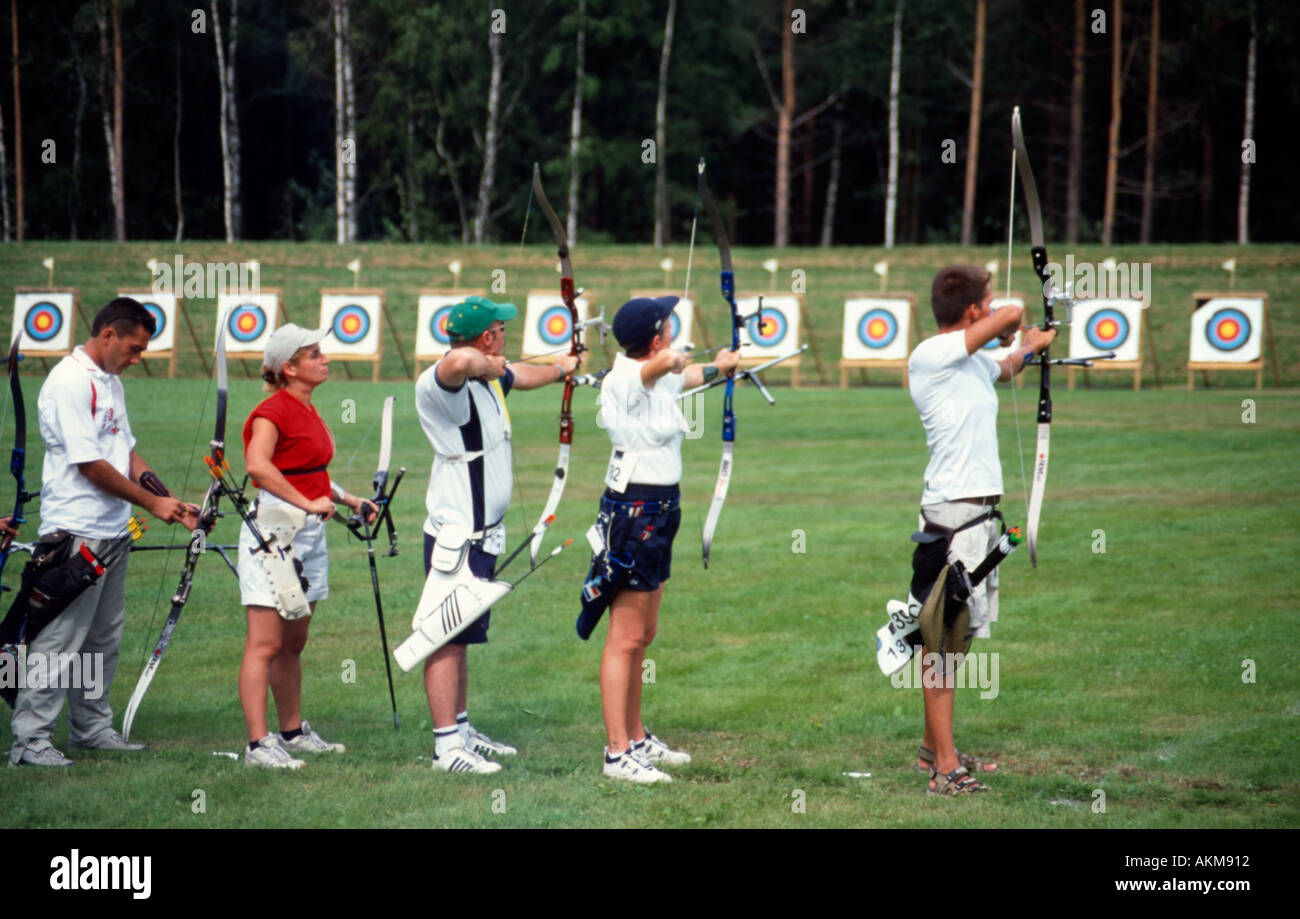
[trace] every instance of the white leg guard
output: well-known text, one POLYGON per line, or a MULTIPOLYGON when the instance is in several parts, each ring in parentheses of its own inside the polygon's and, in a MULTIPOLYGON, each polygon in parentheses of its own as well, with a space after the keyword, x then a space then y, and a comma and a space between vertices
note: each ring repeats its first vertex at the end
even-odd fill
POLYGON ((294 536, 305 526, 306 514, 302 510, 288 505, 276 504, 259 507, 257 515, 257 524, 269 547, 269 551, 255 550, 268 576, 279 616, 287 620, 295 620, 312 614, 305 593, 309 585, 303 573, 302 563, 294 554, 292 546, 294 536))
POLYGON ((447 524, 439 533, 433 552, 432 565, 412 622, 412 634, 393 651, 394 658, 404 672, 408 672, 466 628, 485 611, 509 593, 513 585, 504 581, 480 579, 470 572, 466 561, 468 554, 468 534, 447 524))

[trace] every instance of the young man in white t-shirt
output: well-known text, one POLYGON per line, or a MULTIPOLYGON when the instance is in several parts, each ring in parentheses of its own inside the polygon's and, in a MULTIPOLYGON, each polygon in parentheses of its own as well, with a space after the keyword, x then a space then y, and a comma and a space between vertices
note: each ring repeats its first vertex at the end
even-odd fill
MULTIPOLYGON (((1025 331, 1024 346, 998 363, 980 350, 996 337, 1003 346, 1011 344, 1022 320, 1022 308, 1009 305, 992 312, 989 271, 961 264, 942 269, 932 282, 931 305, 940 332, 919 344, 909 358, 909 388, 926 433, 929 456, 921 502, 921 528, 928 522, 956 530, 947 551, 948 563, 960 559, 969 571, 981 562, 999 533, 991 514, 1001 498, 1003 488, 996 433, 998 398, 992 383, 1008 381, 1023 370, 1025 359, 1049 346, 1057 332, 1033 328, 1025 331)), ((970 772, 985 774, 996 771, 997 766, 956 751, 953 739, 954 690, 949 680, 934 678, 922 647, 925 741, 918 751, 918 768, 928 769, 930 793, 952 795, 985 791, 986 787, 970 772)), ((977 637, 988 637, 989 623, 997 619, 997 569, 975 588, 969 603, 971 625, 977 637)))

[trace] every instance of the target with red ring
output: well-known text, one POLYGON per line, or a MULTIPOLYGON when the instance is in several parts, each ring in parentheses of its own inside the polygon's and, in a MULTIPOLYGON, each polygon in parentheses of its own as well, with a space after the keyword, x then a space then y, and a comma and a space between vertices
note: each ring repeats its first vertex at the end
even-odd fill
POLYGON ((431 318, 429 329, 431 335, 434 340, 443 345, 450 345, 451 339, 446 327, 448 319, 453 308, 454 304, 448 304, 437 309, 431 318))
POLYGON ((35 304, 29 309, 24 318, 24 334, 30 339, 37 342, 46 342, 51 340, 59 334, 64 323, 63 313, 60 307, 50 301, 42 301, 35 304))
POLYGON ((1251 320, 1241 310, 1234 308, 1225 308, 1216 311, 1210 318, 1205 329, 1205 335, 1210 344, 1218 350, 1227 352, 1239 349, 1250 339, 1252 332, 1251 320))
POLYGON ((547 308, 543 311, 538 323, 538 333, 545 344, 552 346, 556 346, 568 343, 571 339, 571 315, 568 308, 562 305, 558 305, 547 308))
POLYGON ((898 333, 898 323, 896 317, 887 310, 878 308, 867 311, 860 319, 858 325, 858 336, 861 343, 870 348, 877 349, 885 348, 894 342, 898 333))
POLYGON ((1088 319, 1085 329, 1085 337, 1090 346, 1099 350, 1107 351, 1119 349, 1128 339, 1130 332, 1130 324, 1128 319, 1120 310, 1105 308, 1097 311, 1088 319))
POLYGON ((371 321, 369 313, 359 305, 353 304, 348 304, 339 309, 334 315, 331 325, 331 332, 340 343, 348 345, 357 344, 367 336, 371 328, 371 321))
POLYGON ((141 305, 148 311, 155 321, 155 331, 151 337, 151 341, 159 338, 164 331, 167 325, 167 319, 165 311, 156 303, 149 301, 142 301, 141 305))
POLYGON ((772 309, 763 310, 761 318, 755 315, 748 321, 747 331, 751 341, 756 345, 762 347, 771 347, 780 343, 786 335, 788 330, 788 323, 784 314, 778 310, 772 309))
POLYGON ((266 314, 262 307, 256 304, 247 303, 239 306, 232 310, 227 321, 227 330, 231 337, 237 341, 243 343, 253 342, 263 335, 267 327, 267 319, 266 314))

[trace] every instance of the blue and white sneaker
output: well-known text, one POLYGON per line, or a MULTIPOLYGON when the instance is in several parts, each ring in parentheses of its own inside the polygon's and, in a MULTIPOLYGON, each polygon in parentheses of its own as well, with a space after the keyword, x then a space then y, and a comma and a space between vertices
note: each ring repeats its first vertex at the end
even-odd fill
POLYGON ((651 763, 670 765, 685 765, 691 762, 690 754, 672 749, 653 734, 647 730, 645 738, 639 743, 633 742, 633 750, 642 753, 645 759, 651 763))
POLYGON ((519 751, 513 746, 495 741, 470 725, 468 730, 469 736, 465 746, 482 756, 516 755, 519 751))
POLYGON ((603 768, 603 773, 606 777, 624 780, 640 784, 671 783, 672 778, 636 752, 629 750, 612 759, 608 749, 606 747, 603 768))
POLYGON ((501 765, 488 760, 472 749, 467 748, 458 740, 444 750, 443 754, 438 756, 436 745, 432 759, 432 768, 451 773, 491 774, 502 770, 501 765))

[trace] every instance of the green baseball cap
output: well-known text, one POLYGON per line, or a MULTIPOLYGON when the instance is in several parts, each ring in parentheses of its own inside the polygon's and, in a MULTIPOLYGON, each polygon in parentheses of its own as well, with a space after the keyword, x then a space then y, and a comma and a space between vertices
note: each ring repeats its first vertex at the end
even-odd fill
POLYGON ((445 324, 446 331, 453 340, 462 341, 472 340, 485 331, 497 320, 506 321, 517 317, 517 309, 512 303, 497 304, 483 296, 471 296, 453 306, 445 324))

